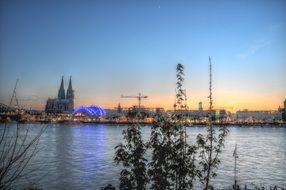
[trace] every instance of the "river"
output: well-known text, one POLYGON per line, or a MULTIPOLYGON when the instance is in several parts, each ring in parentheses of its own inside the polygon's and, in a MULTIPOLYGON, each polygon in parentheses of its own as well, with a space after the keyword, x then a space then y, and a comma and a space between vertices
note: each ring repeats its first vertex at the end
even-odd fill
MULTIPOLYGON (((98 189, 110 183, 118 188, 119 180, 120 167, 114 163, 114 148, 118 143, 122 142, 122 130, 128 126, 95 124, 74 126, 58 124, 48 124, 45 132, 41 137, 39 144, 39 151, 32 162, 40 162, 41 166, 37 169, 29 179, 42 189, 98 189)), ((230 132, 226 140, 225 147, 221 155, 221 164, 218 170, 218 175, 214 181, 215 187, 220 189, 229 187, 233 184, 234 166, 233 152, 236 143, 238 147, 237 172, 237 178, 238 184, 248 184, 252 183, 270 186, 277 185, 282 187, 286 187, 286 128, 278 127, 229 127, 230 132)), ((206 132, 206 128, 202 127, 189 127, 186 132, 189 134, 188 141, 193 142, 197 134, 206 132)), ((150 132, 150 126, 144 126, 141 128, 144 140, 148 139, 150 132)), ((30 124, 31 129, 31 133, 37 133, 38 129, 44 126, 39 124, 30 124)), ((21 124, 27 126, 29 124, 21 124)))

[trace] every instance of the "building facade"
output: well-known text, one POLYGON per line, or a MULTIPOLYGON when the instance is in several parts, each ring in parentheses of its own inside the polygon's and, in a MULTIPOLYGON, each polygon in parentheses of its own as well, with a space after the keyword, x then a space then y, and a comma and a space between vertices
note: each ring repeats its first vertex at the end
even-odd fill
POLYGON ((279 121, 282 119, 280 114, 279 111, 255 111, 244 110, 240 111, 237 111, 236 113, 236 117, 237 121, 242 122, 272 122, 279 121))
POLYGON ((45 111, 47 113, 72 113, 74 109, 74 90, 72 89, 72 85, 71 76, 70 78, 68 88, 66 94, 65 92, 64 85, 64 81, 62 76, 61 84, 58 93, 58 97, 56 98, 50 98, 48 99, 46 104, 45 111))
POLYGON ((286 121, 286 98, 284 101, 284 109, 281 110, 282 114, 282 117, 283 121, 286 121))

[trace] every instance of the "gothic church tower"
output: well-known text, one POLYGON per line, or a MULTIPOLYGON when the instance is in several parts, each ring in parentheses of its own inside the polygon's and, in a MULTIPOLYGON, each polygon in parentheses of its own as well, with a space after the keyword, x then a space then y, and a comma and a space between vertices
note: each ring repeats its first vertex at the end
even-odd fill
POLYGON ((74 108, 74 89, 73 91, 72 86, 71 75, 70 78, 69 83, 66 95, 66 99, 69 101, 68 110, 72 112, 74 108))
POLYGON ((60 100, 65 99, 65 93, 64 86, 63 75, 62 78, 61 83, 58 93, 58 99, 62 99, 60 100))

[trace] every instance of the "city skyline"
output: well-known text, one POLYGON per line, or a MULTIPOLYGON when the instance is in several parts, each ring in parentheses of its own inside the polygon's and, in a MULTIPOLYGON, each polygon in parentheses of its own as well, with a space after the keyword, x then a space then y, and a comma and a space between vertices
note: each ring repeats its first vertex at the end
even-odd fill
POLYGON ((0 68, 0 102, 5 103, 9 102, 16 79, 20 79, 17 94, 19 99, 29 99, 33 100, 19 103, 24 106, 40 109, 44 108, 47 98, 52 98, 56 96, 62 75, 65 75, 65 89, 67 89, 68 79, 71 74, 75 93, 75 106, 88 105, 101 105, 106 108, 116 107, 120 103, 124 107, 138 104, 136 100, 120 99, 121 95, 136 95, 140 92, 149 97, 141 103, 148 107, 163 107, 171 110, 175 99, 175 66, 179 62, 185 66, 185 85, 190 109, 198 109, 198 102, 202 101, 205 110, 208 104, 208 56, 212 57, 213 66, 214 98, 214 106, 232 111, 245 109, 256 110, 275 110, 282 105, 286 95, 286 59, 285 55, 286 49, 286 5, 285 1, 220 1, 216 2, 206 1, 183 1, 179 3, 158 1, 124 1, 126 4, 113 1, 53 2, 44 1, 40 2, 34 1, 12 3, 8 1, 1 1, 0 68))

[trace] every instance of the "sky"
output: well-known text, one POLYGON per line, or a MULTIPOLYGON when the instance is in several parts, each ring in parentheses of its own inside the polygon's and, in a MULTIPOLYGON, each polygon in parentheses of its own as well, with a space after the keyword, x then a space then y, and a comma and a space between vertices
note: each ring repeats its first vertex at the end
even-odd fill
POLYGON ((58 1, 52 0, 28 1, 1 0, 0 5, 0 102, 5 104, 9 103, 17 77, 18 79, 17 96, 22 107, 36 109, 44 109, 47 98, 56 98, 62 75, 65 80, 65 89, 67 89, 69 77, 72 76, 73 87, 75 91, 75 106, 90 105, 100 105, 106 108, 114 108, 120 103, 122 107, 137 105, 137 99, 121 99, 120 95, 136 95, 140 92, 149 97, 141 102, 147 107, 162 107, 170 110, 175 102, 176 64, 180 62, 185 66, 185 80, 184 87, 187 91, 189 109, 198 109, 198 102, 202 100, 204 109, 208 107, 208 57, 212 57, 213 71, 213 95, 215 108, 222 108, 232 111, 244 109, 255 110, 277 110, 286 98, 286 1, 270 0, 245 0, 239 1, 225 0, 194 1, 148 0, 108 0, 102 1, 90 0, 62 0, 58 1))

